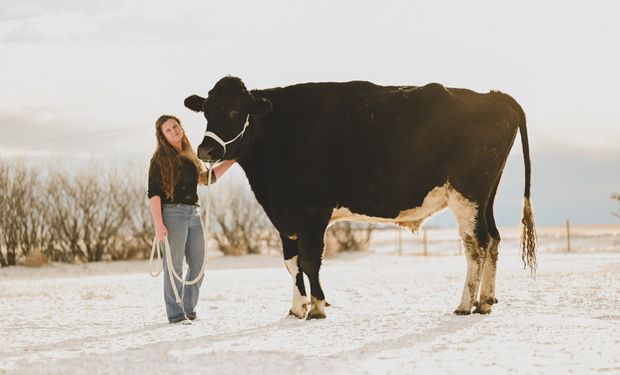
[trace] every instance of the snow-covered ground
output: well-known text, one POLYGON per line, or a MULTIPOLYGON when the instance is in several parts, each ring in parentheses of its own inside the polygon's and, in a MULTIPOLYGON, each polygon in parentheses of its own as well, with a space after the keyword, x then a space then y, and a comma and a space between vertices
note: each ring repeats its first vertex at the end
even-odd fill
POLYGON ((147 263, 142 261, 74 265, 54 264, 38 269, 19 267, 0 269, 0 373, 115 373, 310 374, 511 373, 620 373, 620 253, 583 251, 578 253, 559 253, 542 241, 537 278, 530 278, 508 236, 500 255, 497 286, 499 303, 490 315, 453 316, 452 312, 460 300, 465 276, 465 261, 462 255, 413 256, 406 241, 402 257, 388 250, 394 248, 393 235, 383 234, 365 253, 345 254, 323 261, 322 282, 329 303, 326 320, 301 321, 287 316, 292 296, 292 283, 279 255, 216 258, 210 261, 198 308, 200 320, 190 325, 170 325, 166 323, 162 292, 162 276, 155 280, 147 274, 147 263))

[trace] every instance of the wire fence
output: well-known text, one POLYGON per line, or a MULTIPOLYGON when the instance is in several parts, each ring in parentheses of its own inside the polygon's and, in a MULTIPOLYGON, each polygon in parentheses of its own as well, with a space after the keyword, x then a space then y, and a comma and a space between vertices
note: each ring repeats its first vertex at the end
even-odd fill
MULTIPOLYGON (((380 226, 374 230, 368 249, 374 253, 404 255, 435 256, 459 255, 463 253, 463 249, 457 228, 433 227, 423 227, 415 233, 408 230, 392 226, 380 226)), ((567 221, 567 225, 541 227, 537 228, 539 253, 591 253, 620 252, 620 224, 590 225, 572 225, 567 221)), ((520 229, 516 227, 504 227, 499 229, 501 238, 500 249, 503 253, 519 253, 520 239, 520 229)))

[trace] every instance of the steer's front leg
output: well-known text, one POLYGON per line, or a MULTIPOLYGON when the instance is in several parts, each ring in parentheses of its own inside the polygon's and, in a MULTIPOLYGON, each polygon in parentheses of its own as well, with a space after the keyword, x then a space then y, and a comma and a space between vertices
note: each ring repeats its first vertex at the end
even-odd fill
POLYGON ((284 263, 293 280, 293 289, 292 306, 289 312, 289 315, 293 315, 300 319, 305 319, 307 315, 309 307, 309 302, 306 294, 303 274, 300 270, 298 264, 298 242, 296 238, 290 238, 287 236, 281 235, 283 247, 284 263))
POLYGON ((324 246, 324 236, 327 225, 327 220, 321 222, 320 217, 308 221, 300 234, 299 255, 299 264, 301 271, 307 275, 309 281, 311 294, 311 307, 307 319, 324 319, 326 316, 325 310, 326 304, 325 297, 321 285, 319 276, 324 246))

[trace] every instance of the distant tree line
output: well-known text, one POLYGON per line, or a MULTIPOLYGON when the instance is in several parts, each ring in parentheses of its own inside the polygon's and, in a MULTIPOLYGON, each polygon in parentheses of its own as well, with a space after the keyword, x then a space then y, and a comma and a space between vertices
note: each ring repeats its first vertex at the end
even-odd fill
MULTIPOLYGON (((79 167, 70 169, 60 163, 41 166, 0 159, 0 266, 16 265, 35 255, 43 261, 78 262, 148 258, 154 233, 146 191, 146 168, 128 164, 110 164, 93 160, 79 167)), ((256 201, 247 184, 237 179, 223 179, 211 188, 210 238, 225 255, 257 254, 281 249, 279 236, 256 201)), ((336 239, 338 251, 364 249, 374 227, 339 223, 329 229, 328 238, 336 239)), ((206 197, 203 189, 200 196, 204 216, 206 197)))
POLYGON ((92 162, 72 172, 59 164, 42 167, 14 161, 0 160, 0 266, 14 265, 22 259, 34 253, 40 254, 48 261, 83 262, 144 257, 154 234, 148 208, 145 204, 144 184, 136 173, 128 167, 106 166, 100 163, 92 162))
MULTIPOLYGON (((613 194, 612 193, 611 198, 616 200, 616 201, 620 202, 620 194, 613 194)), ((620 217, 620 207, 616 212, 612 212, 612 214, 618 217, 620 217)))

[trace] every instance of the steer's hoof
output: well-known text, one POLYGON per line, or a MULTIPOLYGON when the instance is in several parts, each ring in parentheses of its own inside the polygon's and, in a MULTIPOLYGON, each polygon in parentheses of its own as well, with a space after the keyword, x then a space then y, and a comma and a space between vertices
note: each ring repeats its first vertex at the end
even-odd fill
POLYGON ((484 314, 482 315, 490 314, 491 312, 491 306, 486 304, 481 305, 483 306, 479 306, 472 312, 475 314, 484 314))
POLYGON ((300 306, 291 308, 289 311, 289 316, 294 316, 300 319, 305 319, 308 311, 308 304, 303 304, 300 306))
POLYGON ((311 307, 307 318, 308 320, 313 319, 322 319, 326 318, 325 310, 326 304, 327 304, 325 300, 320 300, 313 296, 311 298, 311 307))
POLYGON ((467 310, 461 310, 457 309, 452 312, 456 315, 462 316, 466 315, 470 315, 471 313, 471 311, 467 310))
POLYGON ((318 319, 324 319, 326 318, 326 314, 321 312, 317 310, 312 310, 308 313, 307 320, 318 319))

